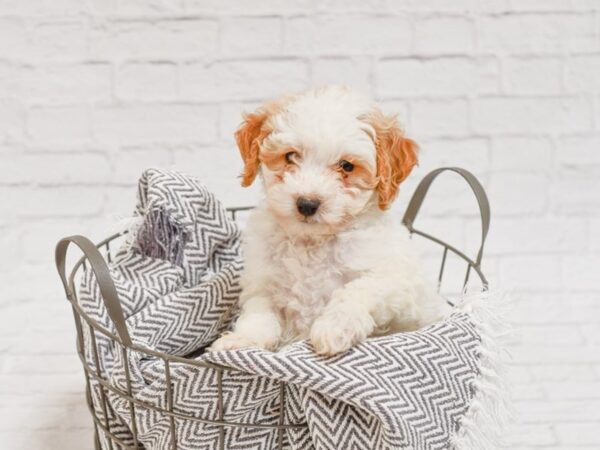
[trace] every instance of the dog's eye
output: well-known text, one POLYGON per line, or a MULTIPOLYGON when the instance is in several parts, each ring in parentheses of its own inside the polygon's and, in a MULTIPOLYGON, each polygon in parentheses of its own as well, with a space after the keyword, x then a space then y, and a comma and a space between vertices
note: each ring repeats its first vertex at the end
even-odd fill
POLYGON ((293 151, 292 151, 285 154, 285 158, 286 162, 290 164, 294 164, 296 163, 296 159, 297 153, 293 151))
POLYGON ((342 160, 338 163, 342 170, 346 172, 352 172, 354 168, 354 165, 348 161, 344 160, 342 160))

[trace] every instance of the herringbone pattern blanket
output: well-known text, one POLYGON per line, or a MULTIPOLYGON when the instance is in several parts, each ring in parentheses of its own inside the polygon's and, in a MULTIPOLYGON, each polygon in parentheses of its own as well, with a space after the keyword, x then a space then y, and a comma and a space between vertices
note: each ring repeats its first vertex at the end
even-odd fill
MULTIPOLYGON (((241 423, 277 424, 281 422, 307 425, 301 428, 289 428, 281 433, 265 428, 239 427, 226 428, 224 434, 226 449, 274 449, 281 438, 285 447, 296 450, 379 449, 434 449, 469 448, 488 444, 495 430, 482 430, 489 415, 484 409, 499 406, 498 397, 487 395, 496 377, 491 351, 496 336, 482 323, 480 298, 455 311, 448 319, 418 331, 371 339, 332 359, 314 355, 308 342, 298 342, 276 353, 255 349, 199 354, 198 359, 239 369, 222 373, 225 420, 241 423), (285 403, 280 405, 280 388, 283 384, 285 403)), ((141 178, 137 211, 141 220, 128 246, 121 250, 111 269, 127 319, 133 342, 168 354, 185 355, 207 346, 232 320, 239 291, 238 276, 241 269, 240 233, 216 199, 198 181, 176 173, 149 170, 141 178)), ((126 369, 130 374, 133 397, 161 408, 168 407, 164 361, 131 351, 125 360, 122 351, 98 334, 99 370, 116 387, 127 392, 126 369)), ((176 436, 172 436, 170 418, 150 409, 138 407, 135 412, 135 425, 140 443, 148 450, 168 449, 175 438, 178 450, 216 449, 220 430, 213 425, 175 418, 176 436)), ((217 369, 170 363, 174 412, 212 420, 218 418, 217 391, 217 369)), ((124 398, 109 393, 106 412, 111 428, 126 444, 133 444, 131 406, 124 398)), ((84 277, 79 298, 87 312, 108 329, 112 327, 91 270, 84 277)), ((98 383, 91 389, 100 417, 105 417, 98 383)), ((87 363, 95 367, 94 352, 86 352, 87 363)), ((86 332, 86 348, 92 348, 91 334, 86 332)))

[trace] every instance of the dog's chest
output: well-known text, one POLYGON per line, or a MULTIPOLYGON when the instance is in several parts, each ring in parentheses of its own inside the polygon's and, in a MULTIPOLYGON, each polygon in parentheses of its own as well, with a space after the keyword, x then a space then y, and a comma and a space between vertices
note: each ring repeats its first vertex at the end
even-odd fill
POLYGON ((286 333, 291 338, 303 338, 307 336, 313 321, 319 315, 330 299, 333 291, 343 286, 347 280, 345 275, 343 258, 340 254, 339 243, 335 238, 318 244, 293 243, 289 241, 285 241, 274 247, 272 255, 276 268, 273 279, 273 296, 282 314, 287 328, 286 333))

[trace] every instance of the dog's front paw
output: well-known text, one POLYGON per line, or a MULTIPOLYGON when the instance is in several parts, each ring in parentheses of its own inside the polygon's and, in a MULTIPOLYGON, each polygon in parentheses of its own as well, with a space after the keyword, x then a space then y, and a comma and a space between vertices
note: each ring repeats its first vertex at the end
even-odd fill
POLYGON ((350 313, 343 311, 330 311, 316 319, 311 328, 310 340, 315 352, 321 355, 334 355, 345 351, 349 349, 353 346, 365 340, 374 329, 374 321, 368 313, 350 313))
POLYGON ((211 345, 208 349, 210 351, 233 350, 244 348, 259 346, 256 341, 238 333, 232 332, 225 333, 211 345))

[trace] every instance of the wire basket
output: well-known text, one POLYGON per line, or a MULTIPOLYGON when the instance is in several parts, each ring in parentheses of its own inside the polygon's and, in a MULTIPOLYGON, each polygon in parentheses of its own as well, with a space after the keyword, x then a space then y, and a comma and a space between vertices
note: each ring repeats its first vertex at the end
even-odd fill
MULTIPOLYGON (((70 236, 59 241, 56 248, 56 265, 65 290, 66 296, 72 307, 77 334, 76 348, 83 367, 86 383, 86 400, 94 425, 94 444, 96 450, 143 450, 143 446, 139 441, 135 411, 144 407, 168 418, 171 434, 170 450, 178 450, 175 420, 182 420, 202 423, 218 430, 217 438, 213 448, 223 450, 227 448, 225 429, 231 427, 271 429, 276 435, 276 449, 284 450, 284 434, 285 430, 305 428, 305 423, 286 423, 284 419, 285 383, 279 382, 279 419, 277 424, 248 423, 225 420, 226 406, 223 396, 223 373, 234 369, 210 363, 162 353, 133 343, 129 335, 115 286, 110 274, 108 266, 112 260, 111 246, 116 249, 116 240, 125 234, 120 232, 95 245, 84 236, 70 236), (109 339, 122 353, 124 361, 132 351, 164 361, 167 407, 162 408, 136 398, 132 392, 130 375, 125 364, 126 390, 115 387, 101 374, 98 363, 99 353, 96 337, 98 333, 109 339), (178 412, 174 406, 170 366, 175 363, 208 368, 216 371, 217 376, 216 417, 199 417, 178 412), (115 325, 116 333, 110 331, 91 318, 81 307, 77 299, 76 279, 88 266, 94 272, 102 298, 110 318, 115 325), (129 427, 134 443, 125 442, 111 426, 108 396, 109 392, 127 402, 132 419, 129 427), (84 254, 74 265, 68 275, 66 271, 66 252, 71 243, 76 244, 84 254), (93 355, 95 363, 93 368, 86 360, 85 354, 93 355), (92 395, 92 384, 100 388, 100 397, 92 395), (89 332, 91 340, 84 339, 84 329, 89 332), (84 347, 91 343, 91 349, 84 347)), ((468 171, 458 168, 440 168, 427 174, 417 187, 404 214, 403 223, 412 235, 427 240, 441 248, 441 262, 437 271, 438 289, 442 282, 449 254, 453 254, 466 265, 463 288, 474 273, 482 289, 487 289, 487 281, 481 269, 482 256, 490 222, 490 211, 488 199, 479 181, 468 171), (445 170, 459 174, 470 185, 478 203, 482 226, 481 243, 475 258, 471 258, 453 246, 432 235, 415 228, 414 223, 423 202, 434 179, 445 170)), ((235 220, 238 214, 252 207, 228 208, 230 216, 235 220)))

